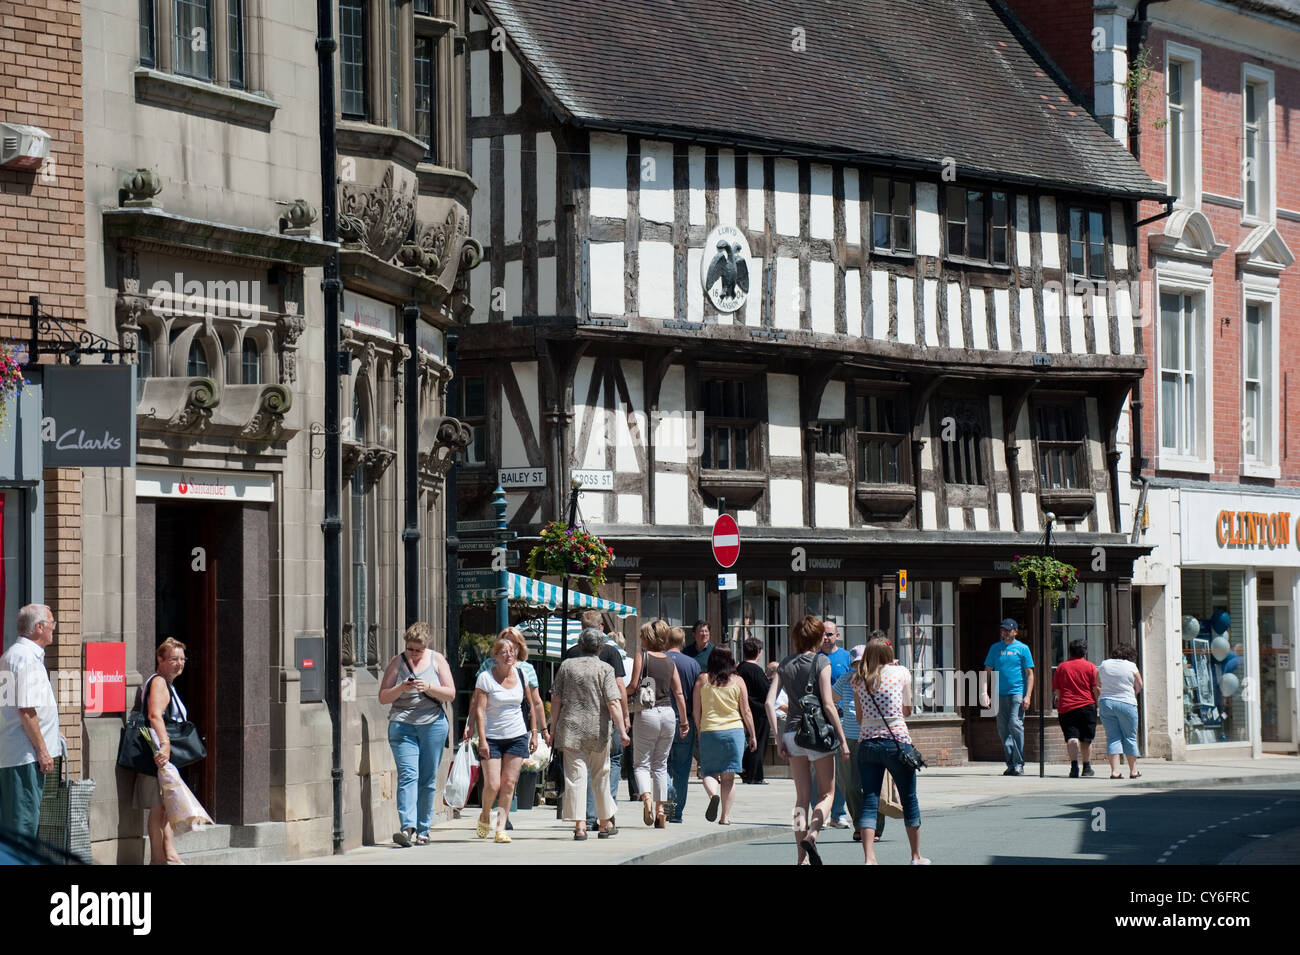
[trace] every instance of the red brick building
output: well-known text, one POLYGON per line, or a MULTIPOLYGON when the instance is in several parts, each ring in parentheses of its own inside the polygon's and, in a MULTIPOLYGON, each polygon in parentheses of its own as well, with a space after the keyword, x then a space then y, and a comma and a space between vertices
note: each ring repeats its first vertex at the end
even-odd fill
POLYGON ((1144 202, 1137 236, 1143 267, 1140 342, 1149 359, 1148 374, 1130 400, 1134 480, 1140 482, 1145 506, 1140 540, 1154 550, 1134 568, 1135 618, 1141 624, 1143 668, 1149 687, 1145 704, 1145 753, 1179 757, 1198 748, 1296 752, 1296 612, 1300 607, 1300 552, 1295 521, 1300 514, 1300 420, 1293 412, 1300 375, 1300 148, 1300 8, 1296 0, 1129 2, 1110 0, 1007 0, 1015 14, 1084 97, 1107 130, 1126 144, 1170 195, 1169 206, 1144 202))
MULTIPOLYGON (((41 310, 67 324, 85 322, 85 297, 81 21, 80 4, 71 0, 5 0, 0 3, 0 122, 6 142, 24 133, 19 127, 34 127, 48 137, 48 159, 0 165, 0 344, 27 343, 30 337, 30 297, 38 296, 41 310)), ((81 772, 81 469, 69 468, 40 470, 40 386, 34 382, 21 397, 6 397, 7 423, 0 438, 0 512, 3 516, 1 596, 5 646, 14 639, 17 610, 28 602, 48 603, 58 620, 56 639, 46 656, 50 669, 67 675, 59 687, 64 735, 68 738, 71 773, 81 772)), ((13 159, 10 143, 5 143, 4 161, 13 159)))

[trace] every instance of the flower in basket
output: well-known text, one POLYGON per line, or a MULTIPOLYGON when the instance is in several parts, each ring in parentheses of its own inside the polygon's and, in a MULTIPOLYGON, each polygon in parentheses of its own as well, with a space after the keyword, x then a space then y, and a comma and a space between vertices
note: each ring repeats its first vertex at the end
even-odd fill
POLYGON ((1070 606, 1077 606, 1078 598, 1074 592, 1078 584, 1078 571, 1074 566, 1049 556, 1041 555, 1017 555, 1011 565, 1011 572, 1025 590, 1036 590, 1042 599, 1051 601, 1052 608, 1057 609, 1063 596, 1071 599, 1070 606))
POLYGON ((605 582, 605 572, 612 558, 612 553, 602 539, 579 528, 572 528, 562 522, 555 521, 546 525, 541 532, 540 541, 529 553, 527 560, 528 575, 579 576, 588 578, 593 591, 605 582))
POLYGON ((28 383, 24 375, 24 366, 27 356, 26 347, 9 343, 1 343, 0 348, 0 429, 8 429, 7 411, 8 399, 21 393, 28 383))

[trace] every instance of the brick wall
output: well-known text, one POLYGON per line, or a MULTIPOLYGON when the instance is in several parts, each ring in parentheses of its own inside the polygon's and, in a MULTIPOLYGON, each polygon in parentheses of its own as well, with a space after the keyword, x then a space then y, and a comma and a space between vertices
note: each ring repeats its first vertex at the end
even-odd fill
POLYGON ((1041 0, 1007 0, 1007 4, 1039 45, 1089 101, 1093 94, 1093 55, 1091 47, 1093 24, 1092 3, 1075 0, 1054 0, 1046 3, 1041 0))
MULTIPOLYGON (((0 120, 39 127, 52 136, 48 161, 39 171, 0 170, 0 340, 28 340, 28 297, 38 295, 43 309, 66 322, 83 322, 85 317, 84 208, 82 119, 81 5, 73 0, 0 0, 0 120)), ((62 730, 69 744, 71 774, 81 775, 81 689, 82 645, 81 616, 81 472, 78 468, 45 470, 45 599, 58 621, 55 642, 46 653, 50 671, 65 675, 59 685, 62 730)))

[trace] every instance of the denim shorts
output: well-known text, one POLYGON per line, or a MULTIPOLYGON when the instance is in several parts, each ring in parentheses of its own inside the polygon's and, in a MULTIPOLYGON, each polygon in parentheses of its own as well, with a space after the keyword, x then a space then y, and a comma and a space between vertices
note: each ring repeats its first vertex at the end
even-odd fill
POLYGON ((526 734, 512 739, 487 739, 490 759, 499 759, 505 756, 515 756, 525 759, 529 758, 529 735, 526 734))

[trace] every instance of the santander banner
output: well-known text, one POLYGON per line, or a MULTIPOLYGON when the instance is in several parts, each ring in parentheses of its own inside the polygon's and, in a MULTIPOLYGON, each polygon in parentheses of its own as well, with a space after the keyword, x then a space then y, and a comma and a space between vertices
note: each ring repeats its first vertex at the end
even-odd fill
POLYGON ((85 644, 84 698, 86 715, 126 712, 126 644, 122 642, 93 642, 85 644))

